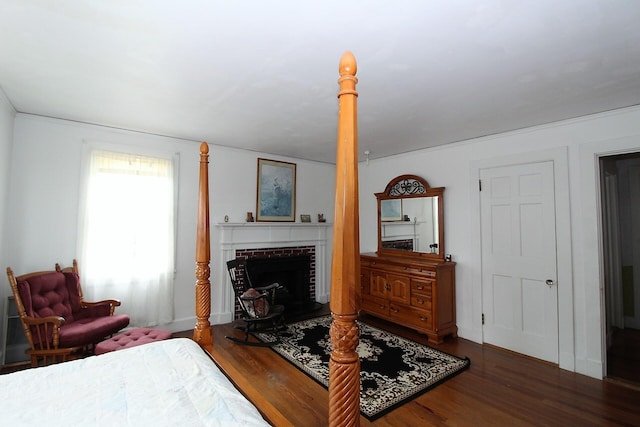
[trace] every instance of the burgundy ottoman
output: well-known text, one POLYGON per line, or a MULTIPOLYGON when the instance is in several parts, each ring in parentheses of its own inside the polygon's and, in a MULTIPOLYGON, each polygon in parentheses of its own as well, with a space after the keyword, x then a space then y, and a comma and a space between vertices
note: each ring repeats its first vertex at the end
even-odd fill
POLYGON ((170 338, 172 334, 170 331, 156 329, 142 328, 136 328, 115 336, 99 343, 95 346, 94 353, 96 355, 149 343, 164 340, 170 338))

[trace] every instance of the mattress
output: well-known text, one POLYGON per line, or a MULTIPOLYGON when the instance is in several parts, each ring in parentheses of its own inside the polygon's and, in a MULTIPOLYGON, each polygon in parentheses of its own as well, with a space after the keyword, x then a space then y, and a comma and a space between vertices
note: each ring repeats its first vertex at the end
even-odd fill
POLYGON ((45 367, 29 369, 0 376, 0 418, 5 426, 154 426, 269 426, 256 409, 233 385, 196 343, 186 338, 176 338, 45 367))

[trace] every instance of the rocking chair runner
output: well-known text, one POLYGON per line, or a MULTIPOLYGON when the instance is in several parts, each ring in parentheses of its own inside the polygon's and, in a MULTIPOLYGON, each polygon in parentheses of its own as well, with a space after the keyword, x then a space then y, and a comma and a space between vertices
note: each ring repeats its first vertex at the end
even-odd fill
POLYGON ((244 330, 245 336, 243 340, 232 336, 227 336, 226 338, 241 344, 257 346, 267 346, 275 344, 249 341, 249 333, 253 331, 270 329, 275 331, 277 336, 278 330, 284 326, 284 305, 275 304, 275 294, 280 285, 275 283, 265 287, 254 288, 246 271, 246 259, 235 259, 227 262, 227 267, 236 299, 241 311, 240 319, 244 322, 244 326, 239 326, 236 328, 244 330))

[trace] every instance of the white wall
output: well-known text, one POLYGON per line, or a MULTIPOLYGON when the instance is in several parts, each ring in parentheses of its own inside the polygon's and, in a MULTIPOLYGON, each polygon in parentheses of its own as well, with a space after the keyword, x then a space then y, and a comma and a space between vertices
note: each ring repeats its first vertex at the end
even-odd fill
MULTIPOLYGON (((175 303, 175 322, 164 327, 174 331, 190 329, 195 325, 195 274, 195 234, 199 164, 199 142, 157 136, 30 115, 18 114, 15 120, 14 144, 11 192, 9 198, 11 209, 8 217, 7 236, 11 244, 5 264, 11 266, 17 274, 51 268, 57 261, 67 266, 77 255, 77 223, 80 186, 79 182, 83 141, 107 143, 179 153, 179 200, 175 303)), ((247 211, 255 211, 257 157, 274 158, 261 153, 237 150, 216 146, 210 140, 210 165, 209 169, 211 206, 210 211, 212 225, 223 220, 224 214, 229 215, 231 221, 244 221, 247 211)), ((297 214, 324 212, 331 222, 333 212, 334 166, 285 158, 274 159, 297 163, 297 214)), ((217 313, 220 290, 217 285, 225 271, 213 271, 211 275, 212 287, 212 319, 224 317, 224 313, 217 313)), ((218 236, 212 226, 212 259, 219 257, 218 236)))
MULTIPOLYGON (((617 111, 419 151, 360 164, 360 242, 362 251, 375 251, 377 246, 375 193, 383 190, 390 179, 401 174, 415 174, 424 177, 431 186, 445 186, 445 247, 456 262, 458 324, 460 336, 481 342, 480 317, 473 314, 481 312, 480 287, 480 255, 470 242, 479 235, 477 218, 472 217, 477 199, 477 177, 473 176, 475 164, 492 158, 557 149, 566 149, 570 208, 568 224, 558 224, 570 232, 573 270, 572 307, 560 307, 561 319, 565 319, 568 308, 574 334, 574 366, 576 371, 598 378, 602 377, 604 356, 600 240, 597 157, 640 150, 640 107, 617 111)), ((4 234, 10 241, 5 262, 19 272, 48 267, 57 261, 68 262, 76 255, 77 213, 81 146, 84 139, 141 146, 160 146, 180 152, 180 205, 176 299, 175 304, 176 322, 169 328, 173 330, 190 329, 194 322, 194 247, 197 180, 198 143, 18 114, 15 121, 9 213, 4 234)), ((334 166, 301 161, 210 145, 211 219, 212 225, 229 215, 231 222, 243 221, 247 211, 255 211, 256 159, 262 157, 298 163, 297 213, 325 213, 329 222, 333 221, 334 166)), ((0 148, 3 154, 10 152, 10 134, 0 120, 0 148)), ((216 317, 217 284, 225 271, 213 271, 212 317, 216 317)), ((212 259, 220 257, 215 226, 212 238, 212 259)), ((12 114, 10 110, 0 112, 0 118, 12 114)), ((3 185, 0 173, 0 192, 3 185)))
MULTIPOLYGON (((9 247, 7 235, 8 225, 7 221, 8 209, 8 200, 10 185, 11 154, 13 142, 13 136, 14 120, 16 113, 13 107, 8 100, 0 87, 0 201, 3 201, 0 205, 0 265, 4 276, 4 268, 8 265, 7 252, 9 247)), ((11 294, 8 284, 6 279, 0 279, 0 283, 7 283, 6 285, 0 287, 0 314, 4 313, 4 306, 6 302, 6 296, 11 294)), ((2 323, 0 320, 0 331, 2 334, 0 337, 0 343, 3 342, 6 335, 1 327, 2 323)), ((4 348, 4 345, 0 345, 0 349, 4 348)))
POLYGON ((452 254, 456 262, 457 320, 460 336, 481 342, 482 336, 481 317, 473 314, 481 313, 480 253, 470 243, 479 236, 478 219, 472 216, 477 207, 478 176, 473 176, 474 164, 493 158, 563 148, 567 153, 567 167, 569 185, 570 223, 557 225, 571 234, 571 245, 573 276, 573 307, 559 307, 560 318, 573 322, 574 344, 573 363, 565 366, 578 372, 598 378, 602 378, 604 366, 602 299, 602 271, 600 254, 601 242, 599 222, 597 155, 640 151, 640 107, 617 111, 463 142, 372 161, 367 167, 363 162, 359 165, 361 237, 361 251, 376 251, 376 206, 374 193, 382 191, 391 179, 402 174, 415 174, 424 177, 430 185, 436 187, 444 186, 445 228, 445 251, 452 254), (567 318, 567 310, 572 311, 567 318))
MULTIPOLYGON (((211 241, 212 251, 212 259, 219 260, 223 259, 221 247, 213 242, 220 242, 220 229, 214 225, 224 222, 224 215, 228 215, 230 224, 244 222, 249 211, 256 217, 257 159, 261 158, 296 163, 296 222, 300 222, 300 214, 310 214, 313 222, 317 222, 317 213, 324 213, 328 224, 332 224, 334 215, 335 169, 334 165, 276 156, 225 147, 215 147, 210 155, 210 181, 211 205, 210 217, 212 233, 211 241)), ((332 242, 332 229, 328 233, 326 270, 323 277, 330 278, 332 242)), ((212 313, 223 313, 221 300, 214 295, 212 313)), ((211 272, 217 283, 225 283, 223 276, 228 274, 226 270, 211 272)), ((323 302, 328 300, 328 295, 320 292, 322 286, 316 286, 316 299, 323 302)), ((224 321, 224 317, 215 317, 212 321, 216 323, 224 321)), ((212 270, 219 264, 211 262, 212 270)))

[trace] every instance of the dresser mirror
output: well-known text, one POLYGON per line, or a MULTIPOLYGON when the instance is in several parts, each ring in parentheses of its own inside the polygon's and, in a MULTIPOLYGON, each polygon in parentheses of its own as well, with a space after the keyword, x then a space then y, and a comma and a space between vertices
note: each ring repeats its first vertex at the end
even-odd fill
POLYGON ((376 193, 378 213, 378 255, 397 255, 423 257, 444 260, 444 250, 443 197, 444 187, 431 188, 425 180, 415 175, 402 175, 391 180, 382 193, 376 193))

